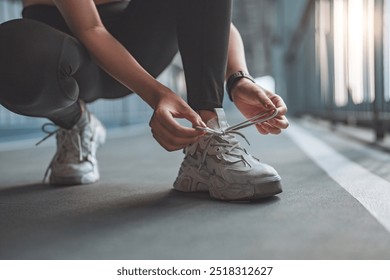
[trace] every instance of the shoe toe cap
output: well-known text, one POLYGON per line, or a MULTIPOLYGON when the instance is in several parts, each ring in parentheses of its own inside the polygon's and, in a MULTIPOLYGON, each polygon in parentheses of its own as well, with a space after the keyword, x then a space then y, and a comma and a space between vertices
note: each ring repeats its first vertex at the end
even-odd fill
POLYGON ((279 181, 281 180, 280 176, 275 169, 271 166, 267 164, 261 163, 249 167, 244 170, 240 169, 233 169, 235 168, 229 169, 226 173, 226 178, 228 181, 241 184, 246 182, 249 183, 262 183, 266 182, 279 181))

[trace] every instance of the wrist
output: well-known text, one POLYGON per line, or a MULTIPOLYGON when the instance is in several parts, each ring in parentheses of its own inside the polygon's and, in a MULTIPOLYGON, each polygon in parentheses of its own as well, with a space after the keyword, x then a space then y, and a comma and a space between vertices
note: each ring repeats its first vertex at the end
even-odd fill
POLYGON ((155 110, 163 99, 167 96, 171 94, 174 94, 169 88, 159 83, 148 93, 147 93, 145 97, 141 96, 152 109, 155 110))
POLYGON ((240 95, 240 94, 244 94, 253 90, 253 86, 254 84, 251 80, 247 79, 240 79, 240 80, 236 82, 236 83, 232 89, 230 95, 230 97, 234 103, 240 95))
POLYGON ((226 82, 226 90, 231 101, 233 101, 233 98, 232 93, 235 88, 240 82, 241 85, 243 81, 246 82, 255 83, 255 81, 253 77, 248 73, 244 71, 238 71, 230 75, 226 82))

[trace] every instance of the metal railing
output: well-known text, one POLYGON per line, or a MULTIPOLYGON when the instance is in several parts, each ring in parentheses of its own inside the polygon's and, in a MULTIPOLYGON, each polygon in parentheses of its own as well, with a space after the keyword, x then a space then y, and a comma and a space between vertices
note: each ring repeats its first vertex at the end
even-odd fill
POLYGON ((0 22, 4 22, 4 21, 16 18, 18 18, 22 15, 20 15, 22 7, 22 1, 20 0, 0 0, 0 22))
POLYGON ((365 126, 373 128, 377 139, 382 139, 389 130, 390 118, 390 109, 389 86, 385 86, 389 81, 389 73, 386 66, 389 62, 389 50, 385 47, 389 29, 383 28, 385 20, 390 21, 389 14, 385 12, 385 0, 308 0, 301 20, 290 42, 285 58, 287 85, 290 92, 294 92, 294 96, 289 96, 290 111, 299 116, 306 114, 327 119, 334 123, 341 122, 365 126))

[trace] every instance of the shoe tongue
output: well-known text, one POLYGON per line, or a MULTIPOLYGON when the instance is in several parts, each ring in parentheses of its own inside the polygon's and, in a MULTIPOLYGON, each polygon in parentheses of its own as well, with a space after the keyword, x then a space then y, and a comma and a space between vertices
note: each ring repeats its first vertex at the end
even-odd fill
POLYGON ((80 118, 77 123, 76 122, 77 127, 82 128, 89 124, 90 120, 90 113, 88 111, 84 110, 80 118))
POLYGON ((217 115, 217 117, 211 119, 207 122, 207 126, 213 129, 220 130, 224 130, 228 128, 229 126, 227 122, 225 114, 223 109, 221 108, 218 108, 214 109, 217 115))
POLYGON ((220 128, 220 126, 219 126, 217 117, 210 119, 207 123, 207 125, 208 127, 213 129, 215 130, 219 130, 220 128))

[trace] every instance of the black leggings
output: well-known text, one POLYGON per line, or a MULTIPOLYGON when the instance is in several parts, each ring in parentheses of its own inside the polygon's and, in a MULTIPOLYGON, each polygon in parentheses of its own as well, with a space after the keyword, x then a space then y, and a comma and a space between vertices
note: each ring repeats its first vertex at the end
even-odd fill
MULTIPOLYGON (((98 67, 78 40, 73 37, 71 32, 56 7, 44 5, 34 5, 23 9, 23 19, 13 20, 0 25, 0 103, 13 112, 24 115, 49 118, 58 125, 69 128, 74 124, 80 114, 79 99, 89 103, 100 98, 120 98, 132 92, 122 85, 98 67)), ((211 110, 222 106, 224 76, 226 68, 227 50, 231 17, 231 0, 133 0, 129 2, 118 2, 99 5, 98 10, 104 24, 108 30, 137 60, 155 78, 167 67, 179 49, 180 50, 186 78, 188 103, 195 110, 211 110)))

